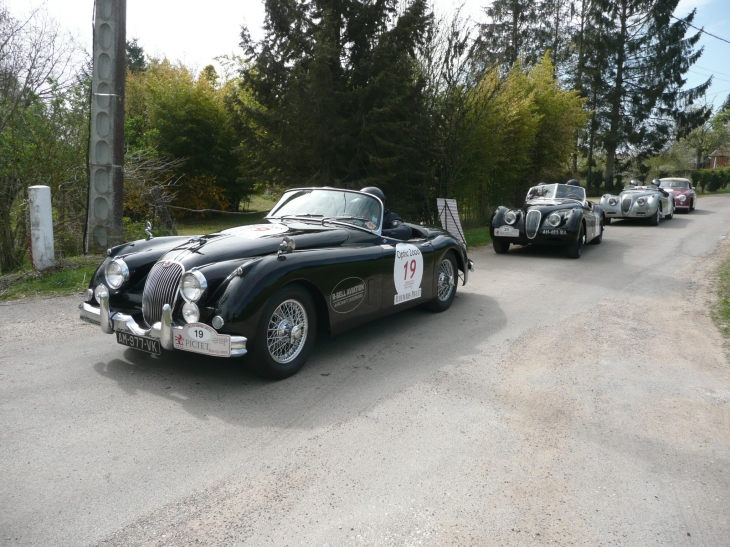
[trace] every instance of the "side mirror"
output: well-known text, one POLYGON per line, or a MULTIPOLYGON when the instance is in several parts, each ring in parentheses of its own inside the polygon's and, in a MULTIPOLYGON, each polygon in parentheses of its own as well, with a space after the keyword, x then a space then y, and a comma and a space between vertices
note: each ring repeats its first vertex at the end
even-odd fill
POLYGON ((295 241, 291 237, 285 236, 280 243, 278 252, 278 256, 281 260, 285 258, 283 255, 290 253, 294 251, 296 247, 295 241))

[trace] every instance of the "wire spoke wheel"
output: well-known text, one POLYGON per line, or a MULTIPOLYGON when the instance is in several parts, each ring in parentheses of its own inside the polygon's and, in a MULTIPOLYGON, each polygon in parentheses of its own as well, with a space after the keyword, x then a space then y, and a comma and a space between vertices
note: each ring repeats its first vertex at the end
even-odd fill
POLYGON ((307 338, 309 327, 309 323, 306 310, 301 302, 290 298, 281 303, 274 311, 269 319, 268 323, 266 340, 268 351, 272 359, 278 363, 285 364, 294 360, 301 352, 304 347, 307 338))
POLYGON ((440 265, 438 280, 438 297, 440 301, 444 302, 449 299, 454 289, 455 281, 454 271, 452 262, 448 258, 444 258, 440 265))

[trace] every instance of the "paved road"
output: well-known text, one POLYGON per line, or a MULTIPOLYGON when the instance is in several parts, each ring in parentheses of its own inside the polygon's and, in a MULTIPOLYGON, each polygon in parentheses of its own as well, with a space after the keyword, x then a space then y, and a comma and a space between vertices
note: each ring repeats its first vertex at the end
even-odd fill
POLYGON ((516 249, 501 257, 486 249, 472 253, 478 268, 449 311, 437 316, 415 309, 334 339, 321 340, 307 367, 297 376, 278 383, 260 381, 233 362, 182 355, 157 360, 125 349, 95 328, 77 321, 76 298, 37 300, 0 306, 0 545, 80 546, 85 545, 282 545, 515 546, 529 545, 730 546, 730 370, 721 339, 707 315, 713 294, 707 280, 720 252, 728 249, 718 238, 730 231, 730 196, 702 197, 697 213, 677 216, 656 228, 622 221, 608 227, 602 246, 588 246, 581 260, 569 260, 550 249, 516 249))

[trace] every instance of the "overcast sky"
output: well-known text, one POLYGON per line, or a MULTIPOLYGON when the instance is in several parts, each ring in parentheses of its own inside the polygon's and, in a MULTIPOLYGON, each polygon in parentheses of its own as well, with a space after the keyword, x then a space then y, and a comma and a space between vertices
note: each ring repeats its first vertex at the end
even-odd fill
MULTIPOLYGON (((127 38, 137 38, 147 54, 181 61, 191 67, 200 70, 217 56, 241 52, 238 46, 241 24, 247 24, 254 38, 260 37, 264 13, 262 0, 127 0, 127 38)), ((0 0, 0 4, 5 3, 14 15, 20 17, 35 6, 44 5, 50 15, 76 36, 91 51, 91 25, 94 1, 87 0, 0 0)), ((696 85, 711 75, 715 76, 708 97, 719 105, 730 92, 730 44, 703 35, 700 43, 705 46, 705 53, 689 75, 689 85, 696 85)), ((676 15, 685 15, 693 8, 697 8, 696 25, 730 41, 730 11, 727 0, 681 0, 676 15)), ((476 20, 484 20, 483 9, 491 0, 465 0, 464 12, 476 20)), ((442 13, 449 13, 458 2, 451 0, 434 0, 435 9, 442 13)))

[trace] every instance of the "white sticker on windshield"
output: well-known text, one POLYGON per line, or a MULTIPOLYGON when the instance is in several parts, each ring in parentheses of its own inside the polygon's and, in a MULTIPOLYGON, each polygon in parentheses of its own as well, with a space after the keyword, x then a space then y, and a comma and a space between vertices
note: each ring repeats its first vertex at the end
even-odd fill
POLYGON ((423 275, 423 258, 420 250, 414 245, 402 243, 397 243, 396 248, 394 270, 394 281, 397 294, 394 296, 394 306, 421 297, 421 283, 423 275))

